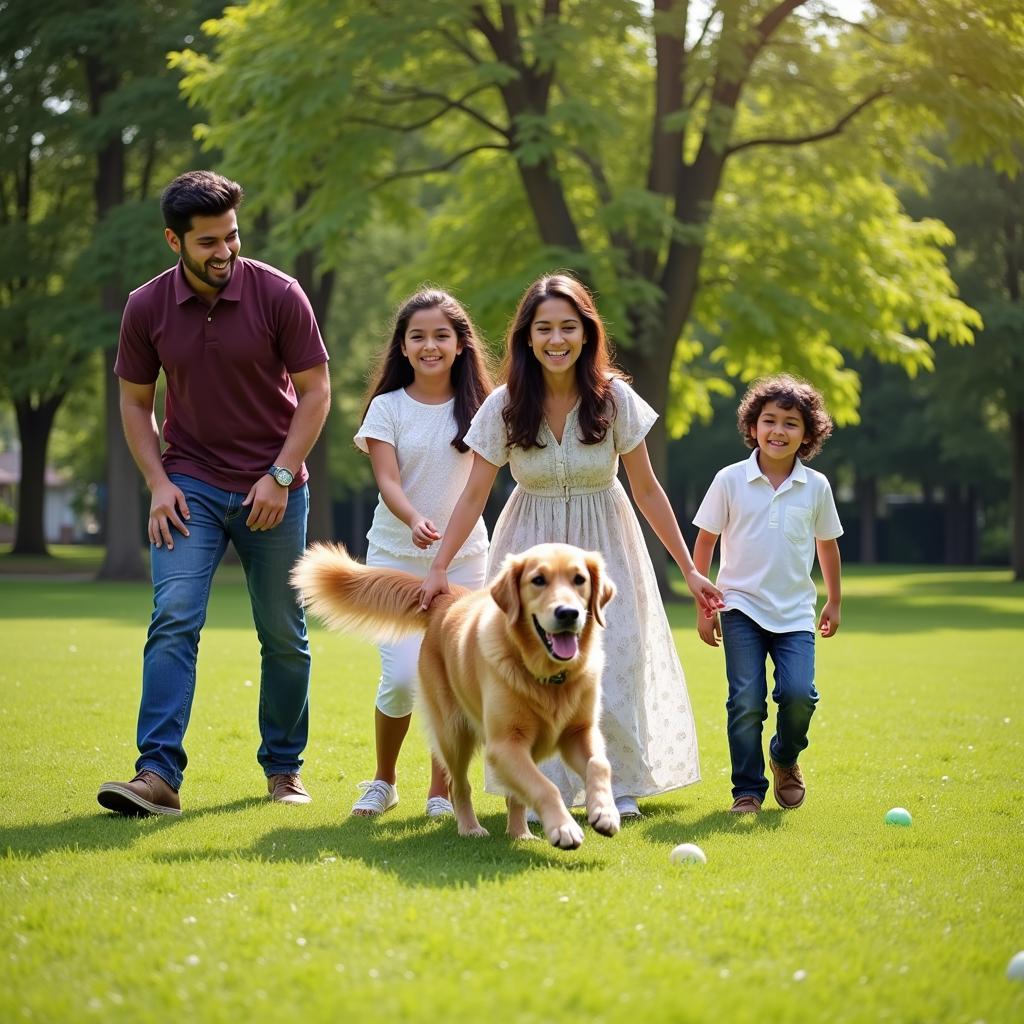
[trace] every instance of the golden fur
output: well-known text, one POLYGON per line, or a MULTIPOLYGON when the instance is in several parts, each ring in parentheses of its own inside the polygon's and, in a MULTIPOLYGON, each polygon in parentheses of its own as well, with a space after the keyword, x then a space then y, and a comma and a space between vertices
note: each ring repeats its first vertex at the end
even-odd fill
POLYGON ((352 559, 341 545, 314 545, 296 564, 291 577, 309 610, 332 628, 355 631, 381 642, 420 632, 424 633, 419 662, 419 703, 423 710, 434 753, 447 770, 459 834, 486 835, 473 810, 467 767, 477 747, 483 742, 488 764, 508 795, 508 834, 514 838, 532 838, 526 820, 526 807, 535 809, 553 846, 578 848, 584 832, 567 812, 557 787, 540 772, 536 764, 556 752, 585 780, 587 818, 597 832, 611 836, 620 829, 604 742, 598 727, 603 656, 598 627, 603 625, 602 611, 614 593, 600 554, 561 544, 545 544, 508 557, 489 588, 471 592, 455 587, 452 595, 438 595, 426 612, 420 610, 420 579, 406 572, 368 567, 352 559))

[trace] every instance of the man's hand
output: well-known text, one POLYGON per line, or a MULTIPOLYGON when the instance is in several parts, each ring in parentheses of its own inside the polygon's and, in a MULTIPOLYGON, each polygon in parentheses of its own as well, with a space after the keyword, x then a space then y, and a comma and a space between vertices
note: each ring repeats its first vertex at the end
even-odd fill
POLYGON ((242 503, 244 507, 252 506, 245 525, 254 531, 265 531, 273 529, 280 524, 284 517, 287 506, 289 491, 277 483, 269 473, 263 475, 253 486, 242 503))
POLYGON ((172 526, 185 537, 190 535, 184 521, 191 518, 184 493, 166 477, 152 492, 151 506, 148 524, 148 538, 155 547, 159 548, 166 544, 168 550, 174 550, 173 537, 170 527, 172 526))

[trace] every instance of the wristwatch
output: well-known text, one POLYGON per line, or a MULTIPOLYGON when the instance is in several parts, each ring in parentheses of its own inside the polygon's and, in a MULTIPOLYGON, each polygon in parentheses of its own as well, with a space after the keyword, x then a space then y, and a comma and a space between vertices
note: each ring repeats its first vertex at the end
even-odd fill
POLYGON ((294 475, 287 468, 276 466, 271 466, 267 472, 271 475, 280 486, 285 487, 289 487, 293 481, 294 475))

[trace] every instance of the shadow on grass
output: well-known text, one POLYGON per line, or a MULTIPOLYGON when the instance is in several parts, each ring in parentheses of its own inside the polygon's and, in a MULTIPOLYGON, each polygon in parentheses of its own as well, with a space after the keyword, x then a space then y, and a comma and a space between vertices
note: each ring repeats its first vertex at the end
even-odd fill
MULTIPOLYGON (((240 859, 279 864, 326 863, 333 859, 362 862, 370 869, 391 874, 407 885, 439 889, 472 885, 551 866, 569 872, 600 870, 604 865, 585 856, 591 845, 610 841, 590 830, 581 814, 576 816, 585 831, 585 843, 579 851, 559 851, 542 839, 514 842, 505 837, 505 813, 482 816, 482 823, 492 835, 476 839, 457 836, 453 818, 416 822, 347 818, 339 824, 276 827, 260 835, 250 846, 159 851, 146 858, 154 863, 172 864, 240 859)), ((263 798, 248 798, 188 811, 184 818, 167 817, 125 818, 103 811, 48 823, 0 829, 0 855, 17 858, 37 858, 59 851, 82 852, 125 850, 168 829, 188 827, 187 822, 204 816, 254 810, 268 806, 263 798)))
POLYGON ((585 821, 577 816, 586 833, 584 846, 578 851, 559 851, 542 839, 513 842, 504 835, 505 814, 484 815, 480 820, 491 836, 475 838, 459 837, 451 817, 425 823, 389 822, 349 817, 336 826, 307 828, 281 827, 263 834, 248 848, 205 852, 185 851, 155 855, 154 861, 172 863, 239 858, 272 863, 328 863, 334 859, 362 862, 367 868, 392 875, 406 885, 434 889, 461 888, 549 867, 571 872, 585 872, 604 869, 601 863, 585 857, 591 844, 607 841, 585 826, 585 821))
MULTIPOLYGON (((61 850, 85 852, 131 848, 136 842, 152 835, 156 832, 182 824, 183 818, 170 816, 124 817, 105 810, 97 804, 95 813, 81 815, 52 822, 0 828, 0 854, 17 857, 37 857, 61 850)), ((243 798, 228 803, 187 811, 188 820, 208 815, 253 809, 266 803, 263 798, 243 798)))
POLYGON ((765 807, 758 815, 737 815, 725 810, 711 812, 692 821, 680 821, 679 813, 649 814, 652 820, 645 828, 646 838, 656 843, 677 844, 681 842, 696 842, 709 836, 740 835, 777 829, 784 824, 784 812, 778 808, 765 807))

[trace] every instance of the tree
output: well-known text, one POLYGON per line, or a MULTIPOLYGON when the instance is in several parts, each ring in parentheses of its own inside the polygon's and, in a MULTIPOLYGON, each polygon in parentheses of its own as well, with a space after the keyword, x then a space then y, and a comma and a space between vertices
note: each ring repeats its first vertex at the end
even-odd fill
POLYGON ((79 215, 89 196, 89 173, 77 150, 76 140, 63 121, 59 96, 66 83, 64 72, 25 4, 8 4, 0 26, 0 226, 0 361, 5 366, 0 393, 14 406, 22 454, 14 554, 47 554, 44 526, 44 482, 48 446, 55 415, 83 372, 93 344, 91 296, 76 258, 88 241, 87 222, 79 215))
MULTIPOLYGON (((1004 171, 1018 166, 1011 140, 1024 134, 1018 67, 1024 21, 1011 0, 878 0, 860 25, 849 25, 826 0, 722 0, 718 3, 528 0, 498 4, 451 0, 310 5, 284 0, 260 0, 228 10, 210 29, 216 41, 213 57, 180 53, 187 95, 210 100, 203 139, 262 166, 267 177, 315 197, 295 220, 331 253, 330 232, 367 212, 369 196, 402 210, 402 183, 458 174, 432 225, 452 226, 461 210, 489 204, 513 214, 504 220, 462 221, 414 262, 443 269, 446 280, 475 276, 477 292, 508 309, 530 272, 560 264, 572 267, 597 289, 639 390, 680 429, 695 409, 705 408, 716 377, 746 376, 785 365, 811 365, 840 417, 853 414, 856 376, 843 368, 842 348, 915 367, 930 361, 931 345, 908 336, 904 325, 921 326, 930 339, 969 340, 977 319, 955 295, 941 255, 942 226, 910 222, 884 177, 905 173, 903 157, 920 129, 952 118, 958 159, 989 153, 1004 171), (509 273, 477 258, 498 233, 497 249, 516 247, 509 273)), ((666 431, 661 425, 647 438, 656 470, 664 471, 666 431)))
MULTIPOLYGON (((957 235, 950 259, 953 272, 965 297, 982 312, 985 327, 977 336, 975 359, 959 358, 960 353, 943 353, 933 382, 929 382, 928 418, 940 457, 959 466, 960 478, 978 486, 995 476, 988 451, 1004 456, 1001 444, 1008 448, 1010 485, 1009 522, 1011 568, 1016 580, 1024 579, 1024 304, 1021 299, 1021 279, 1024 263, 1024 184, 989 166, 954 166, 946 158, 929 172, 929 193, 913 201, 918 209, 942 217, 957 235)), ((936 146, 937 156, 946 157, 943 147, 936 146)))
MULTIPOLYGON (((51 260, 33 279, 15 274, 7 288, 26 302, 11 304, 11 316, 22 321, 35 343, 18 387, 36 395, 33 416, 18 414, 29 433, 23 437, 24 494, 36 495, 46 449, 38 442, 90 349, 104 349, 107 466, 104 579, 144 577, 139 477, 122 434, 113 364, 119 318, 130 285, 167 266, 153 195, 155 184, 194 152, 190 115, 164 57, 169 49, 192 42, 201 20, 221 10, 212 0, 179 3, 48 0, 44 3, 10 0, 5 5, 2 32, 7 133, 18 144, 5 152, 4 171, 21 191, 45 181, 45 191, 35 188, 39 210, 22 201, 17 219, 41 241, 28 261, 51 260), (30 300, 44 293, 49 300, 45 311, 30 300), (7 171, 7 159, 19 161, 16 170, 7 171)), ((41 530, 41 501, 24 510, 24 530, 41 530)), ((15 256, 29 237, 4 234, 15 256)))

